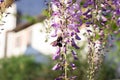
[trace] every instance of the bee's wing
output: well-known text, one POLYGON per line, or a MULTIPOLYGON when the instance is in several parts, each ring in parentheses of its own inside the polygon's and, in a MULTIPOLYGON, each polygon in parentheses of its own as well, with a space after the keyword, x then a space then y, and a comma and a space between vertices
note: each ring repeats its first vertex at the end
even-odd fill
POLYGON ((54 41, 52 42, 51 43, 52 46, 57 46, 57 41, 54 41))

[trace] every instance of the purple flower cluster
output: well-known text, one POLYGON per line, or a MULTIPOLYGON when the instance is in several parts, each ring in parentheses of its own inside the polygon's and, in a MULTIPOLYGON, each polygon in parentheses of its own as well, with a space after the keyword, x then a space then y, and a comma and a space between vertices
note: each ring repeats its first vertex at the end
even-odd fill
MULTIPOLYGON (((88 60, 94 61, 92 62, 91 62, 89 61, 90 65, 92 63, 92 68, 90 69, 96 69, 93 67, 97 67, 98 64, 102 61, 100 60, 99 60, 103 54, 104 49, 106 44, 108 43, 107 39, 109 36, 110 35, 115 33, 116 34, 120 32, 120 0, 52 0, 50 4, 52 12, 51 19, 51 26, 54 30, 54 34, 51 35, 51 36, 56 38, 56 40, 52 42, 52 46, 57 47, 57 50, 53 57, 54 60, 59 60, 60 62, 56 64, 53 68, 53 70, 65 70, 64 76, 66 76, 66 68, 67 66, 71 66, 73 70, 77 68, 76 67, 75 64, 68 62, 66 57, 68 54, 68 46, 72 46, 73 48, 71 51, 71 53, 73 57, 74 60, 78 60, 77 54, 74 49, 79 49, 81 48, 77 45, 77 41, 80 40, 81 40, 81 38, 78 34, 80 33, 80 26, 83 24, 87 25, 85 26, 86 28, 91 27, 92 27, 93 30, 89 30, 88 28, 87 32, 89 37, 88 38, 89 50, 88 54, 89 58, 88 60), (96 61, 100 61, 100 62, 96 63, 95 63, 96 61), (95 46, 99 44, 101 46, 95 46), (90 35, 92 32, 93 36, 90 35), (91 60, 91 59, 95 59, 96 60, 91 60), (100 43, 95 43, 98 42, 100 43), (98 57, 95 57, 96 56, 98 57)), ((92 73, 90 77, 93 76, 94 72, 93 74, 92 73)), ((91 71, 95 72, 94 70, 91 71)), ((61 80, 60 78, 59 80, 61 80)), ((66 78, 65 80, 67 80, 66 78)))
MULTIPOLYGON (((72 46, 77 49, 79 49, 79 48, 76 43, 75 40, 81 40, 81 39, 78 34, 80 32, 79 29, 79 28, 82 24, 82 20, 80 18, 82 14, 80 7, 81 6, 77 3, 73 3, 72 0, 67 0, 62 2, 62 0, 61 1, 59 0, 52 0, 51 5, 53 13, 52 11, 52 13, 51 26, 53 27, 55 31, 53 35, 51 36, 53 37, 57 37, 56 41, 55 41, 51 44, 54 46, 56 46, 60 48, 65 48, 68 44, 72 46)), ((66 53, 66 50, 64 50, 64 53, 66 53)), ((60 51, 59 52, 60 54, 60 51)), ((58 52, 57 53, 58 55, 58 52)))
MULTIPOLYGON (((82 22, 83 20, 86 24, 86 27, 88 27, 92 26, 94 30, 95 31, 92 33, 96 34, 94 36, 94 41, 93 41, 94 43, 97 39, 98 40, 102 43, 104 44, 104 43, 106 44, 107 43, 107 39, 109 36, 110 35, 116 33, 114 34, 118 34, 120 31, 120 0, 89 0, 83 1, 83 0, 81 1, 85 4, 82 5, 82 9, 84 9, 84 11, 82 11, 83 15, 81 16, 83 17, 82 22), (95 30, 99 30, 96 32, 98 33, 93 33, 97 31, 95 30)), ((86 31, 88 32, 91 30, 86 31)))
MULTIPOLYGON (((68 66, 72 67, 73 70, 77 68, 76 67, 75 64, 70 64, 67 60, 66 56, 68 55, 68 46, 72 46, 73 48, 78 49, 80 48, 77 44, 76 40, 81 40, 81 39, 78 34, 79 32, 80 34, 79 28, 82 24, 82 20, 80 18, 82 14, 82 13, 79 3, 75 2, 74 2, 71 0, 52 0, 51 3, 52 14, 51 19, 51 25, 55 32, 54 33, 52 36, 52 37, 56 37, 56 40, 52 42, 52 46, 56 47, 58 48, 56 52, 53 57, 54 60, 60 60, 60 64, 57 63, 53 68, 53 70, 57 70, 63 68, 64 71, 66 67, 64 66, 68 66)), ((72 56, 73 54, 73 59, 77 60, 78 59, 77 56, 76 52, 73 49, 71 52, 72 56)), ((65 76, 67 76, 66 74, 65 76)))
POLYGON ((96 78, 95 78, 97 74, 96 74, 98 70, 103 59, 102 59, 105 52, 106 46, 107 44, 111 44, 113 43, 108 43, 108 40, 109 36, 114 34, 114 32, 116 36, 120 31, 120 0, 85 0, 87 1, 82 1, 84 2, 83 6, 82 6, 84 10, 83 13, 83 17, 82 21, 84 20, 85 24, 86 22, 86 27, 91 27, 92 25, 93 31, 89 30, 87 30, 88 35, 91 31, 94 35, 93 36, 88 38, 89 49, 88 56, 89 69, 88 74, 89 77, 87 78, 90 80, 94 80, 94 79, 96 80, 96 78))
POLYGON ((0 3, 4 2, 4 0, 0 0, 0 3))

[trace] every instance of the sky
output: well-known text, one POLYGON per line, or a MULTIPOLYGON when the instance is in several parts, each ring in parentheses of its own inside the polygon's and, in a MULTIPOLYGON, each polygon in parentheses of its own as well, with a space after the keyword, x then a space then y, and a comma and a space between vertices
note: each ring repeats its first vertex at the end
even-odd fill
POLYGON ((31 16, 39 15, 41 12, 45 7, 46 6, 44 0, 19 0, 16 2, 17 6, 17 10, 21 12, 22 14, 27 15, 33 15, 31 16))

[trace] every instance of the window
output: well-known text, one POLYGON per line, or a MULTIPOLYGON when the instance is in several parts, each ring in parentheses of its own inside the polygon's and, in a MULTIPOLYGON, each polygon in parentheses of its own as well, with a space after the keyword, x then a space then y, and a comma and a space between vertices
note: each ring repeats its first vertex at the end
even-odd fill
POLYGON ((21 47, 21 37, 20 36, 16 38, 15 45, 16 48, 21 47))

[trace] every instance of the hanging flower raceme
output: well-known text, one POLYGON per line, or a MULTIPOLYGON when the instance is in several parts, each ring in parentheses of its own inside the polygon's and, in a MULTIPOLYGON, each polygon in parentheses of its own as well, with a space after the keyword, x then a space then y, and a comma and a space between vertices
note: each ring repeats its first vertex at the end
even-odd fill
MULTIPOLYGON (((68 46, 72 46, 75 49, 80 49, 80 48, 77 44, 77 40, 81 40, 81 37, 77 34, 81 32, 80 31, 79 27, 84 23, 86 26, 84 27, 88 28, 91 27, 92 29, 93 30, 88 29, 86 30, 87 36, 86 36, 87 38, 89 50, 88 55, 88 62, 90 66, 89 68, 88 75, 88 80, 97 80, 95 77, 96 74, 101 64, 103 59, 102 59, 105 52, 106 46, 108 44, 112 44, 107 42, 110 35, 117 34, 120 32, 120 0, 52 0, 51 3, 52 14, 51 19, 51 26, 54 30, 54 34, 50 36, 57 38, 56 39, 52 44, 55 47, 57 47, 57 50, 54 56, 53 57, 54 60, 60 60, 60 62, 55 65, 55 67, 59 64, 62 69, 59 69, 65 71, 64 75, 64 79, 66 80, 71 79, 71 78, 67 76, 67 72, 66 68, 69 66, 71 66, 73 70, 76 69, 75 64, 68 62, 67 58, 66 58, 68 54, 68 46)), ((78 60, 77 53, 74 51, 76 50, 71 50, 71 53, 74 60, 78 60)))
POLYGON ((105 52, 106 47, 107 49, 106 45, 109 44, 109 45, 113 43, 109 42, 108 44, 108 40, 109 36, 114 34, 115 32, 115 35, 119 33, 120 27, 120 0, 87 0, 83 1, 82 9, 83 8, 84 10, 83 15, 83 19, 86 24, 86 27, 91 27, 93 28, 92 32, 91 30, 87 30, 88 36, 90 36, 92 37, 89 37, 88 38, 89 49, 88 56, 89 69, 88 74, 88 80, 97 80, 96 74, 99 69, 101 63, 103 59, 103 56, 105 52), (92 33, 94 34, 92 36, 89 34, 92 33), (100 46, 97 46, 98 45, 100 46))
MULTIPOLYGON (((56 40, 53 42, 52 43, 53 46, 58 48, 58 49, 54 55, 53 58, 55 60, 60 60, 60 65, 57 63, 53 68, 53 70, 58 70, 59 67, 61 67, 64 69, 60 69, 65 71, 64 74, 65 74, 63 78, 63 79, 67 80, 69 79, 73 79, 70 77, 68 77, 67 70, 68 66, 72 67, 73 70, 76 69, 75 65, 73 62, 71 65, 67 59, 68 51, 68 46, 72 46, 73 48, 78 49, 80 48, 77 44, 76 40, 81 40, 80 36, 77 34, 80 33, 79 28, 82 24, 82 20, 80 18, 82 14, 82 13, 79 3, 75 2, 74 2, 71 0, 52 0, 51 3, 52 14, 51 19, 51 26, 54 30, 54 34, 50 36, 55 37, 56 37, 56 40)), ((73 59, 77 60, 78 58, 77 59, 77 54, 74 53, 76 53, 73 49, 71 53, 73 55, 73 59)))

